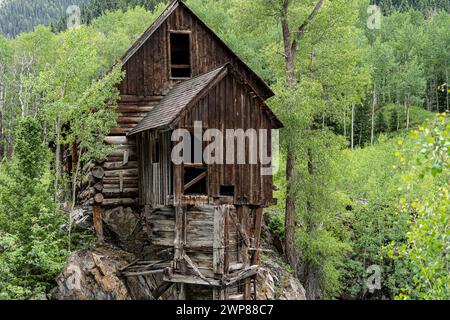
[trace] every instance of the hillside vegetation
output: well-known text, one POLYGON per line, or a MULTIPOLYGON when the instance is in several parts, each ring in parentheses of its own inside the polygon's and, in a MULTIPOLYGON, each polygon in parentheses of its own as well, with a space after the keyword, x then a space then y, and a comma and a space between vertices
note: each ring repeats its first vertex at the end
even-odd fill
MULTIPOLYGON (((380 28, 367 28, 369 0, 291 1, 286 8, 281 0, 186 0, 187 4, 272 87, 277 95, 267 102, 286 126, 281 132, 281 168, 276 177, 278 204, 266 211, 271 230, 283 240, 285 260, 304 286, 308 299, 450 299, 450 230, 449 182, 450 176, 449 99, 448 76, 450 64, 450 26, 449 1, 377 1, 384 9, 380 28), (297 32, 285 36, 282 24, 297 32)), ((100 143, 116 121, 117 83, 124 77, 120 69, 111 67, 165 7, 165 2, 148 9, 127 4, 121 6, 95 9, 87 24, 77 29, 41 27, 12 39, 0 36, 0 83, 5 96, 0 116, 0 156, 4 159, 0 167, 0 292, 1 298, 28 299, 46 296, 68 253, 89 244, 89 235, 74 233, 68 213, 74 206, 73 193, 80 178, 76 170, 70 175, 62 174, 61 151, 80 139, 83 152, 78 165, 104 157, 112 150, 100 143)))

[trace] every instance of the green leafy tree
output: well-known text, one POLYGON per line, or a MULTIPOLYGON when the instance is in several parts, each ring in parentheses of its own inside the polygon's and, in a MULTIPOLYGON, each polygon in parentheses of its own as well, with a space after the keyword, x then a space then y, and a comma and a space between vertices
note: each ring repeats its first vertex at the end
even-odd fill
POLYGON ((450 299, 450 280, 448 276, 450 271, 450 200, 448 187, 450 180, 450 142, 449 133, 450 125, 446 114, 442 114, 429 123, 411 133, 412 145, 404 148, 399 154, 401 164, 405 172, 404 179, 404 196, 401 201, 402 205, 401 210, 410 214, 409 229, 406 235, 407 239, 404 243, 392 244, 388 246, 388 251, 391 256, 405 262, 412 275, 412 280, 403 287, 397 298, 402 299, 450 299), (425 185, 428 191, 424 196, 419 197, 416 189, 425 185))
POLYGON ((48 171, 48 150, 41 140, 41 128, 38 121, 30 117, 23 117, 17 126, 14 154, 12 164, 3 164, 0 176, 0 251, 0 298, 7 299, 40 298, 51 287, 53 279, 63 266, 66 254, 66 236, 61 227, 64 222, 64 216, 56 210, 50 189, 48 171))

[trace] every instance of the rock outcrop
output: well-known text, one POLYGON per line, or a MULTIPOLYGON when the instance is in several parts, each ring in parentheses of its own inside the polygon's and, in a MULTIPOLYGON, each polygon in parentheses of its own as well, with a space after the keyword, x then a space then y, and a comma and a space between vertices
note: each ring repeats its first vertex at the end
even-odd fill
POLYGON ((261 266, 263 267, 258 274, 258 295, 257 293, 258 300, 306 300, 306 293, 304 288, 298 279, 293 275, 289 266, 284 263, 282 253, 279 251, 282 250, 282 242, 274 235, 270 231, 268 227, 264 224, 262 231, 262 248, 265 250, 261 256, 261 266))
POLYGON ((130 263, 134 259, 133 255, 121 250, 109 247, 103 246, 74 253, 69 257, 66 266, 57 279, 57 287, 52 290, 51 294, 54 299, 61 300, 130 300, 131 296, 124 281, 118 275, 119 271, 130 263))

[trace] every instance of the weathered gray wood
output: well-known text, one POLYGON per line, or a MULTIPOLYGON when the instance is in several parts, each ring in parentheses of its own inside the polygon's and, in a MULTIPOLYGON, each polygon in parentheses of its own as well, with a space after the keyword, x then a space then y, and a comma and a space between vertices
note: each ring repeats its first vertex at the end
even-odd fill
POLYGON ((185 236, 185 220, 186 208, 181 205, 176 207, 175 227, 174 252, 174 258, 175 268, 178 269, 180 268, 180 262, 184 254, 185 236))
POLYGON ((115 177, 120 178, 121 176, 126 177, 138 177, 138 169, 124 169, 122 170, 116 170, 106 171, 104 172, 104 176, 108 178, 112 178, 115 177))
POLYGON ((115 197, 125 197, 123 198, 130 197, 137 197, 138 195, 138 188, 121 188, 123 189, 117 188, 110 188, 106 189, 103 189, 102 193, 106 198, 115 197))
POLYGON ((244 268, 244 264, 242 263, 238 263, 234 264, 230 264, 229 268, 229 272, 232 273, 236 271, 242 270, 244 268))
POLYGON ((219 274, 224 274, 224 267, 225 237, 224 231, 225 225, 225 215, 228 214, 228 205, 223 205, 221 206, 216 206, 214 214, 214 223, 213 246, 213 269, 214 273, 219 274))
POLYGON ((96 190, 94 191, 102 192, 102 191, 104 188, 104 186, 102 182, 99 182, 95 184, 93 188, 96 190))
POLYGON ((91 172, 93 177, 98 178, 96 179, 101 179, 105 176, 105 172, 103 168, 98 166, 97 166, 93 168, 91 172))
POLYGON ((135 205, 136 203, 136 199, 128 198, 125 198, 121 199, 105 199, 102 204, 105 206, 112 206, 129 205, 135 205))
POLYGON ((103 166, 105 170, 109 170, 128 169, 134 169, 138 168, 138 162, 136 161, 130 161, 125 164, 123 162, 106 162, 103 166))
POLYGON ((211 282, 207 282, 203 280, 196 276, 190 275, 186 275, 174 274, 170 276, 165 275, 164 277, 164 281, 179 283, 198 285, 206 285, 210 286, 221 287, 221 285, 220 281, 211 279, 209 281, 211 282))
POLYGON ((103 203, 105 199, 103 194, 101 193, 97 193, 96 195, 95 193, 94 199, 95 203, 100 204, 102 204, 103 203))
POLYGON ((253 234, 255 240, 253 244, 254 248, 249 248, 249 250, 254 249, 256 249, 253 254, 252 260, 252 264, 257 265, 259 265, 260 261, 260 249, 259 251, 261 234, 263 215, 263 210, 262 208, 258 208, 256 209, 255 210, 255 225, 254 229, 253 234))
POLYGON ((111 145, 134 145, 137 143, 133 140, 135 139, 131 139, 125 136, 107 136, 104 140, 105 143, 111 145))
POLYGON ((155 290, 152 291, 152 295, 155 300, 158 300, 165 292, 171 288, 174 284, 173 282, 167 282, 163 281, 155 290))
POLYGON ((183 259, 187 262, 189 267, 191 267, 198 277, 203 280, 210 284, 211 282, 203 275, 199 269, 192 261, 187 254, 183 254, 183 259))
POLYGON ((164 269, 158 269, 156 270, 152 270, 137 272, 126 272, 122 273, 123 276, 128 277, 144 276, 149 275, 161 273, 165 272, 164 271, 164 269))
POLYGON ((237 229, 244 243, 247 247, 251 247, 250 246, 249 238, 246 231, 241 224, 238 219, 235 213, 234 213, 231 209, 229 214, 237 229))
POLYGON ((225 286, 230 286, 242 280, 246 280, 251 277, 256 275, 258 272, 260 267, 256 265, 252 265, 254 266, 249 267, 246 269, 233 276, 229 276, 225 278, 224 282, 223 282, 225 286))

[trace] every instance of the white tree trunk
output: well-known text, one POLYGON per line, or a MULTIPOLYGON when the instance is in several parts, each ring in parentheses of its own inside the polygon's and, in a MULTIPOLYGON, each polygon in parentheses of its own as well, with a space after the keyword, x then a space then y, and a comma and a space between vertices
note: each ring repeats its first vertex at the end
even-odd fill
POLYGON ((353 151, 354 147, 354 126, 355 110, 355 104, 352 105, 352 106, 351 129, 351 148, 353 151))
POLYGON ((377 101, 376 87, 374 84, 373 96, 372 111, 371 135, 371 145, 373 145, 374 141, 375 120, 375 108, 377 101))

